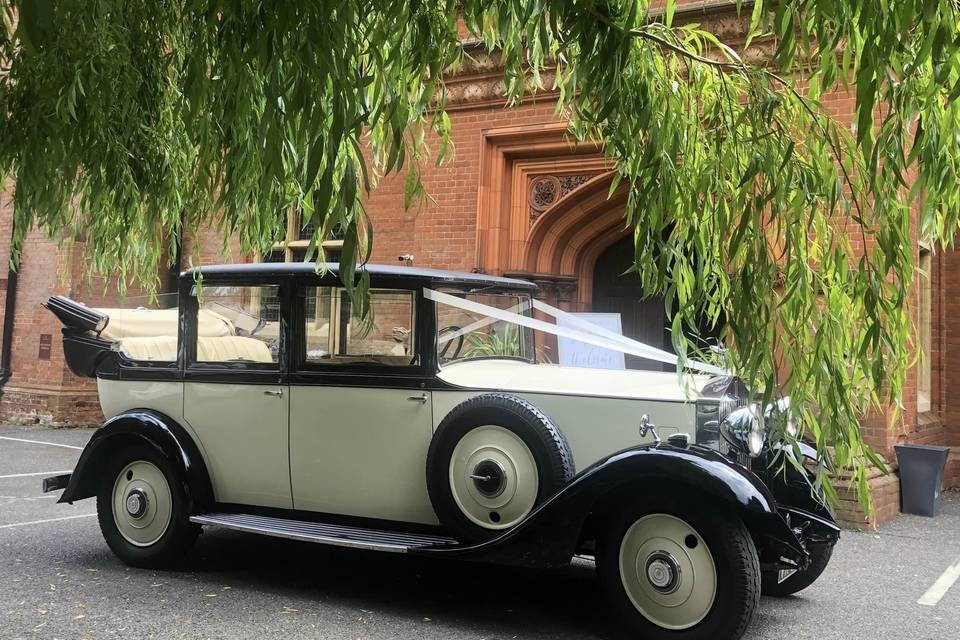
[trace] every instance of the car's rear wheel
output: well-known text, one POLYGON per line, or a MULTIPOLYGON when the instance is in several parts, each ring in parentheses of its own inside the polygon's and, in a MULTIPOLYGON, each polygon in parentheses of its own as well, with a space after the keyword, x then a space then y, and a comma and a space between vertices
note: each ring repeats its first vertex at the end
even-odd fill
POLYGON ((113 552, 126 563, 139 567, 162 568, 171 566, 191 547, 201 529, 189 521, 185 489, 177 471, 167 458, 155 449, 145 445, 133 445, 120 450, 111 460, 97 495, 98 519, 103 536, 113 552))
POLYGON ((444 418, 433 437, 427 459, 427 484, 431 501, 439 520, 460 540, 470 542, 486 540, 515 526, 540 503, 567 483, 574 475, 573 458, 563 435, 550 419, 526 400, 507 394, 483 394, 461 403, 444 418))
POLYGON ((644 638, 683 640, 734 640, 743 634, 758 605, 760 593, 759 561, 753 542, 743 523, 734 515, 721 510, 694 504, 683 496, 653 498, 629 506, 611 521, 597 548, 597 571, 608 597, 631 631, 644 638))

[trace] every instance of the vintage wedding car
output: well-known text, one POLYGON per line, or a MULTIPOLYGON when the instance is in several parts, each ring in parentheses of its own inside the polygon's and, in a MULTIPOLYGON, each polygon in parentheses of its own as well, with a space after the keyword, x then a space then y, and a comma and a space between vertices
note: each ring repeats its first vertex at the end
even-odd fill
POLYGON ((72 474, 45 479, 45 490, 64 489, 61 503, 96 496, 101 531, 114 554, 134 566, 165 567, 187 552, 204 524, 340 546, 546 568, 562 567, 576 554, 594 555, 600 582, 628 628, 643 638, 738 638, 749 624, 762 593, 790 594, 811 584, 825 568, 840 531, 800 466, 773 461, 794 451, 769 436, 789 429, 781 404, 761 409, 741 382, 706 364, 688 363, 701 373, 578 369, 537 362, 550 334, 659 361, 676 362, 675 357, 597 327, 532 298, 537 286, 522 280, 403 267, 368 265, 371 313, 359 320, 338 277, 338 264, 215 265, 181 274, 178 309, 93 309, 59 296, 45 303, 63 322, 63 348, 72 371, 96 378, 106 423, 92 436, 72 474))

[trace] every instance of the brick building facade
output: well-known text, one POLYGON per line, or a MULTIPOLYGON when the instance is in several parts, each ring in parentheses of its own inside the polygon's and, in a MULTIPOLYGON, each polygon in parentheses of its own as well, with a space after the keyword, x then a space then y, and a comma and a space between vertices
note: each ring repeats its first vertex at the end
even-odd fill
MULTIPOLYGON (((621 188, 608 197, 612 174, 597 144, 573 146, 565 136, 565 124, 555 113, 555 95, 547 91, 528 98, 519 106, 506 108, 497 56, 477 47, 457 74, 448 79, 449 109, 456 157, 441 167, 424 165, 421 176, 432 201, 408 212, 403 209, 404 175, 387 177, 365 204, 376 228, 373 262, 396 262, 399 256, 412 255, 417 266, 517 275, 536 281, 545 300, 570 311, 615 310, 623 312, 625 334, 656 343, 659 304, 642 305, 640 290, 609 275, 632 254, 623 248, 631 241, 624 223, 625 194, 621 188)), ((82 244, 69 251, 35 231, 29 236, 16 278, 0 280, 0 314, 13 302, 10 372, 0 394, 0 421, 68 425, 97 423, 101 417, 94 383, 74 376, 65 365, 59 339, 59 322, 39 305, 51 294, 60 293, 99 305, 112 304, 100 281, 88 283, 82 274, 82 244), (15 280, 16 296, 5 295, 15 280)), ((960 380, 960 251, 931 251, 917 244, 931 277, 918 277, 914 313, 929 351, 926 361, 911 372, 902 417, 892 430, 885 416, 871 416, 863 422, 869 443, 889 460, 894 460, 893 445, 903 442, 945 444, 960 452, 960 400, 945 392, 960 380)), ((731 43, 743 27, 728 2, 690 3, 687 10, 731 43)), ((879 522, 899 512, 898 477, 877 475, 871 481, 879 522)), ((198 253, 186 242, 185 255, 199 255, 201 262, 249 261, 234 248, 221 255, 222 242, 212 234, 201 239, 198 253)), ((0 260, 8 259, 11 217, 9 192, 0 194, 0 260)), ((848 121, 853 117, 854 97, 837 92, 823 99, 835 117, 848 121)), ((863 524, 851 491, 846 491, 839 516, 850 523, 863 524)), ((960 455, 953 455, 948 470, 948 486, 960 486, 960 455)), ((544 84, 550 86, 552 78, 545 72, 544 84)))

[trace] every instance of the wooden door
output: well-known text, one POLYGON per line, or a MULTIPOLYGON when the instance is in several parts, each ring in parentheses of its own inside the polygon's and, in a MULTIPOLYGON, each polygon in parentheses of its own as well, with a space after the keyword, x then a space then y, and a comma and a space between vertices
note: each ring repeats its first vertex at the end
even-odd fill
MULTIPOLYGON (((592 310, 598 313, 620 313, 623 335, 672 353, 671 345, 663 299, 658 296, 644 297, 638 276, 634 273, 624 273, 633 265, 634 255, 633 237, 627 236, 610 247, 599 257, 594 270, 593 297, 592 310)), ((664 370, 674 370, 674 366, 628 355, 625 359, 627 369, 664 370)))

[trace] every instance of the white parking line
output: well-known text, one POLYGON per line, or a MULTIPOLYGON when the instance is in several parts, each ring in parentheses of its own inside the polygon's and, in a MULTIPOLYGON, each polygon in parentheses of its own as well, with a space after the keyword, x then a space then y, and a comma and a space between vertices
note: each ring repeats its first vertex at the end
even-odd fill
POLYGON ((85 518, 97 516, 96 512, 90 514, 84 514, 41 520, 9 524, 4 525, 0 525, 0 529, 5 529, 40 524, 85 518))
POLYGON ((0 479, 6 479, 27 477, 42 476, 51 476, 72 473, 72 470, 66 470, 64 471, 59 471, 37 472, 16 474, 4 475, 0 476, 0 479))
POLYGON ((0 436, 0 440, 7 440, 20 442, 66 448, 77 450, 83 450, 83 447, 71 445, 26 439, 3 436, 0 436))
POLYGON ((916 603, 926 606, 936 606, 941 599, 955 582, 960 578, 960 557, 953 564, 948 567, 928 590, 923 595, 916 603))

